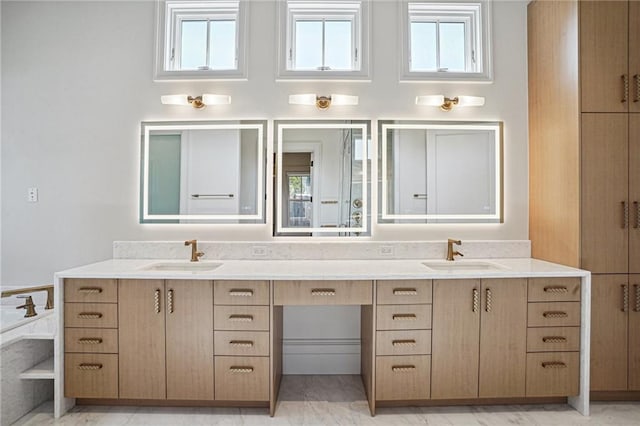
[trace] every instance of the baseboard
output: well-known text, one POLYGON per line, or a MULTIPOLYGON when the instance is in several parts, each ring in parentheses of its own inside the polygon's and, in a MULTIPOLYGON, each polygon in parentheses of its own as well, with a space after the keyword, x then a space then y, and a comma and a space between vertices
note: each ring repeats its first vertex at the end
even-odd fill
POLYGON ((313 338, 307 339, 292 338, 283 340, 283 375, 302 375, 315 374, 319 375, 334 374, 360 374, 360 339, 348 338, 335 339, 325 338, 313 338))

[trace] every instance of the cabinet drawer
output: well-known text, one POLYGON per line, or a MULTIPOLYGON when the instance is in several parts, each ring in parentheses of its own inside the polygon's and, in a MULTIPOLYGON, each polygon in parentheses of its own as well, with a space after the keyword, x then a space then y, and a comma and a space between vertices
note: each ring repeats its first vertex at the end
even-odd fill
POLYGON ((397 330, 395 331, 378 331, 376 337, 376 355, 426 355, 431 354, 431 330, 397 330))
POLYGON ((419 356, 380 356, 376 357, 376 400, 393 400, 430 399, 431 356, 427 355, 421 355, 419 356))
POLYGON ((64 327, 104 328, 118 328, 117 315, 117 304, 95 303, 65 303, 64 310, 64 327))
POLYGON ((117 280, 113 279, 65 279, 64 298, 64 302, 81 302, 104 303, 117 303, 117 280))
POLYGON ((269 305, 269 281, 214 281, 214 305, 269 305))
POLYGON ((233 357, 215 356, 215 400, 222 400, 245 401, 269 401, 269 357, 233 357))
POLYGON ((579 393, 579 352, 551 352, 549 353, 531 353, 527 354, 527 366, 526 375, 527 379, 526 388, 526 397, 533 397, 556 396, 573 396, 579 393))
POLYGON ((384 280, 382 281, 377 281, 377 304, 424 304, 432 302, 432 280, 384 280))
POLYGON ((580 302, 550 302, 546 303, 528 303, 528 327, 567 326, 580 326, 581 321, 580 314, 580 302))
POLYGON ((65 352, 78 352, 101 353, 118 353, 118 329, 82 328, 65 328, 64 332, 65 348, 65 352))
POLYGON ((431 329, 431 317, 432 305, 382 305, 377 307, 376 324, 377 330, 402 330, 427 329, 431 329))
POLYGON ((527 333, 527 352, 576 351, 580 350, 580 327, 539 327, 537 328, 528 328, 527 333))
POLYGON ((253 332, 231 331, 214 331, 214 349, 215 355, 238 356, 269 356, 269 332, 253 332))
POLYGON ((574 277, 567 277, 565 278, 529 278, 528 283, 528 301, 533 302, 568 301, 580 301, 581 297, 581 293, 580 278, 574 277))
POLYGON ((333 281, 321 280, 323 281, 312 280, 310 281, 274 281, 274 305, 372 305, 372 281, 359 281, 355 280, 351 281, 337 280, 333 281))
POLYGON ((78 398, 118 398, 118 355, 114 354, 65 354, 65 363, 64 383, 65 389, 64 396, 78 398))
POLYGON ((216 306, 214 309, 214 330, 236 330, 259 331, 269 331, 269 306, 216 306))

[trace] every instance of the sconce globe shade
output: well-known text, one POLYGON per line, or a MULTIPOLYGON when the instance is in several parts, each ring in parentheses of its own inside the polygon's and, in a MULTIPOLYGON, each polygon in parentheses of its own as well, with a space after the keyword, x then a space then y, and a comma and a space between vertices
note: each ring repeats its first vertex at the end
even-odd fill
POLYGON ((458 96, 458 103, 457 105, 461 107, 468 106, 483 106, 485 103, 485 98, 483 97, 469 96, 458 96))
POLYGON ((358 96, 346 95, 336 94, 332 94, 331 97, 331 104, 334 105, 358 105, 359 100, 358 96))
POLYGON ((433 106, 439 106, 443 104, 445 99, 444 95, 424 95, 422 96, 417 96, 415 101, 416 105, 433 106))
POLYGON ((178 105, 189 106, 190 104, 188 98, 189 96, 185 94, 179 94, 177 95, 165 95, 161 96, 161 103, 167 105, 178 105))
POLYGON ((227 95, 207 94, 203 94, 202 97, 202 102, 206 105, 226 105, 231 103, 231 97, 227 95))
POLYGON ((289 96, 289 104, 304 105, 315 105, 317 97, 316 94, 295 94, 289 96))

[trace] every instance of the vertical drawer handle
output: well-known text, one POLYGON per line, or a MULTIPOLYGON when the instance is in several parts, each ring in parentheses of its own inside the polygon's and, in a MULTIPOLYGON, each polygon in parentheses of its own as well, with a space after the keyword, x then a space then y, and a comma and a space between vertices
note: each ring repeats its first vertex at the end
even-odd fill
POLYGON ((401 340, 393 340, 392 342, 392 346, 396 347, 397 346, 416 346, 416 341, 413 339, 403 339, 401 340))
POLYGON ((251 289, 233 289, 229 291, 229 296, 244 297, 252 297, 253 295, 253 290, 251 289))
POLYGON ((544 343, 566 343, 567 339, 566 337, 560 336, 544 336, 546 337, 542 337, 543 344, 544 343))
POLYGON ((636 84, 635 85, 635 93, 634 102, 640 102, 640 75, 638 74, 636 74, 633 76, 636 84))
POLYGON ((415 314, 393 314, 392 316, 392 320, 396 321, 397 320, 415 320, 417 319, 417 315, 415 314))
POLYGON ((568 313, 563 311, 546 311, 543 313, 543 317, 548 318, 564 318, 568 317, 568 313))
POLYGON ((240 322, 252 322, 253 320, 253 315, 252 315, 233 314, 228 316, 229 321, 240 322))
POLYGON ((638 284, 634 284, 635 294, 635 312, 640 312, 640 285, 638 284))
POLYGON ((624 74, 620 77, 622 78, 623 86, 623 97, 621 101, 623 103, 627 102, 629 97, 629 79, 627 74, 624 74))
POLYGON ((80 287, 78 290, 78 292, 87 294, 91 294, 102 293, 103 289, 99 287, 80 287))
POLYGON ((391 368, 393 372, 409 372, 414 370, 417 368, 413 365, 399 365, 397 366, 392 366, 392 368, 391 368))
POLYGON ((159 314, 161 312, 160 307, 160 293, 161 293, 160 289, 156 289, 154 295, 154 306, 155 312, 159 314))
POLYGON ((629 225, 629 208, 628 203, 627 201, 623 201, 621 202, 622 206, 622 219, 623 219, 622 223, 622 227, 623 229, 627 229, 629 225))
POLYGON ((552 362, 542 362, 541 364, 543 369, 550 369, 567 368, 567 366, 564 362, 554 361, 552 362))
POLYGON ((228 369, 233 373, 252 373, 254 370, 254 368, 252 367, 236 366, 232 366, 228 369))
POLYGON ((77 368, 80 370, 99 370, 103 368, 103 364, 97 363, 80 363, 77 368))
POLYGON ((230 346, 239 347, 246 347, 248 348, 253 347, 254 344, 253 341, 243 340, 233 340, 228 342, 230 346))
POLYGON ((545 286, 544 288, 544 292, 547 293, 566 293, 568 292, 568 288, 565 286, 545 286))
POLYGON ((172 314, 174 312, 174 308, 173 304, 174 300, 174 293, 173 289, 170 289, 167 293, 167 305, 168 313, 172 314))
POLYGON ((638 201, 634 201, 633 203, 635 208, 635 218, 634 229, 636 229, 640 228, 640 204, 638 201))
POLYGON ((396 288, 398 289, 393 289, 393 295, 396 296, 404 296, 417 295, 417 289, 413 288, 396 288))
POLYGON ((485 291, 486 304, 485 308, 486 312, 491 312, 492 306, 492 296, 491 289, 487 288, 485 291))
POLYGON ((628 312, 629 308, 629 287, 626 283, 621 285, 622 289, 623 302, 622 311, 624 312, 628 312))
POLYGON ((472 311, 474 312, 478 312, 479 295, 478 291, 479 290, 474 288, 472 294, 472 300, 473 298, 472 307, 472 311))
POLYGON ((103 339, 101 338, 82 338, 78 339, 78 341, 79 344, 101 344, 103 341, 103 339))
POLYGON ((312 289, 311 291, 311 295, 314 296, 335 296, 336 294, 336 290, 334 289, 327 288, 325 289, 312 289))
POLYGON ((103 317, 103 315, 102 313, 92 312, 82 312, 78 314, 78 318, 85 319, 99 319, 103 317))

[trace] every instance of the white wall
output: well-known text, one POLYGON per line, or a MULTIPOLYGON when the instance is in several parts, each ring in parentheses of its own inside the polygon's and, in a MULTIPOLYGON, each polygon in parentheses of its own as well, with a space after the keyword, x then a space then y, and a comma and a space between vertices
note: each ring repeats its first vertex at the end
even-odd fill
POLYGON ((526 239, 528 235, 526 28, 526 1, 494 1, 493 9, 494 84, 450 84, 398 83, 399 9, 395 1, 374 0, 372 8, 372 83, 343 83, 275 82, 276 10, 272 1, 252 1, 250 7, 249 82, 193 82, 156 83, 152 82, 155 6, 152 1, 74 2, 3 1, 1 18, 2 66, 2 285, 14 285, 50 282, 54 271, 111 257, 113 240, 182 240, 190 237, 205 240, 271 240, 271 224, 253 226, 171 225, 139 225, 138 220, 139 125, 142 120, 293 118, 329 118, 499 120, 505 121, 505 224, 456 226, 374 226, 374 240, 443 239, 450 235, 465 239, 526 239), (319 111, 312 107, 289 106, 288 94, 305 92, 354 94, 360 96, 360 106, 319 111), (439 94, 454 96, 460 94, 486 96, 486 106, 444 113, 435 108, 416 107, 413 99, 418 94, 439 94), (160 105, 160 95, 181 93, 198 94, 205 92, 232 95, 232 105, 198 110, 160 105), (38 186, 40 202, 26 203, 26 187, 38 186))

